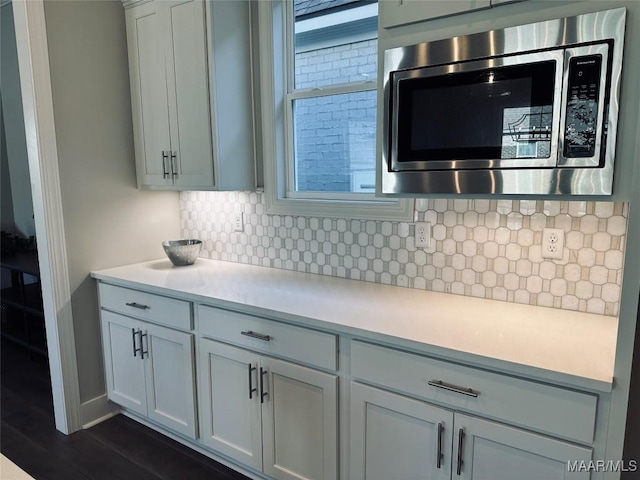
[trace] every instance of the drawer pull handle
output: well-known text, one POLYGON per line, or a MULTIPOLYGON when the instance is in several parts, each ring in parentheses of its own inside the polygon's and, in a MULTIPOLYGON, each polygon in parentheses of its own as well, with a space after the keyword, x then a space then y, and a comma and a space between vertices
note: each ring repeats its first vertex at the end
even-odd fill
POLYGON ((258 339, 264 341, 270 341, 272 337, 268 335, 260 334, 250 330, 248 331, 242 331, 241 334, 249 337, 258 339))
POLYGON ((125 305, 130 307, 142 310, 146 310, 150 308, 148 305, 140 304, 136 302, 128 302, 130 303, 126 303, 125 305))
POLYGON ((459 429, 458 447, 457 466, 456 473, 458 476, 461 475, 463 460, 462 455, 463 457, 463 441, 465 434, 463 428, 459 429))
POLYGON ((428 385, 454 392, 469 396, 476 398, 479 396, 479 392, 475 391, 470 388, 465 388, 446 383, 441 380, 432 380, 428 381, 428 385))
POLYGON ((257 369, 255 368, 257 367, 253 367, 251 363, 249 363, 248 366, 249 387, 249 398, 251 401, 253 393, 257 393, 258 389, 253 387, 252 382, 252 376, 253 378, 252 372, 257 369))
POLYGON ((442 465, 442 460, 444 456, 442 452, 442 435, 444 431, 444 428, 443 423, 438 423, 437 428, 437 468, 440 469, 442 465))

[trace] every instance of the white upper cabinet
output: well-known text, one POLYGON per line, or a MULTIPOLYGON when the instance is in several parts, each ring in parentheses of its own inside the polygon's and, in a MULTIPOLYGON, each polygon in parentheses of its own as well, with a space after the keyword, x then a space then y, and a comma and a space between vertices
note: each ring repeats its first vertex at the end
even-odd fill
MULTIPOLYGON (((139 187, 153 189, 253 189, 255 185, 251 77, 250 20, 249 2, 221 2, 226 6, 210 6, 202 0, 153 0, 146 2, 125 2, 136 164, 139 187), (233 73, 242 77, 230 83, 223 67, 216 63, 216 48, 212 41, 234 28, 234 60, 230 67, 233 73), (218 110, 215 102, 222 94, 216 95, 216 88, 222 91, 228 106, 227 117, 218 119, 226 130, 228 120, 241 132, 243 143, 236 156, 229 155, 231 145, 239 143, 227 131, 217 134, 214 111, 218 110), (228 25, 223 23, 214 12, 216 8, 225 9, 228 25), (227 168, 225 162, 234 165, 227 168)), ((228 45, 221 45, 222 58, 228 57, 228 45)))
POLYGON ((188 187, 207 186, 211 183, 213 174, 210 118, 208 100, 208 90, 204 4, 199 1, 172 1, 162 0, 161 5, 168 13, 165 38, 166 64, 171 142, 171 174, 175 185, 188 187))
POLYGON ((447 0, 437 1, 415 0, 388 0, 379 2, 379 18, 380 26, 387 28, 442 17, 458 14, 480 9, 491 7, 491 0, 447 0))
POLYGON ((384 28, 389 28, 432 19, 465 13, 509 3, 519 2, 524 0, 387 0, 379 2, 379 25, 384 28))

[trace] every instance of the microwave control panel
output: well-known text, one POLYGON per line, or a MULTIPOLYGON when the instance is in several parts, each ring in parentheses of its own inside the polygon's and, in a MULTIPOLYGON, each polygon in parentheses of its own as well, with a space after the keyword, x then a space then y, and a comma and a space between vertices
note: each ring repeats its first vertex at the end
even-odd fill
POLYGON ((578 158, 591 157, 595 154, 599 102, 602 62, 602 55, 597 54, 584 56, 572 57, 569 65, 564 148, 564 157, 569 158, 578 158))

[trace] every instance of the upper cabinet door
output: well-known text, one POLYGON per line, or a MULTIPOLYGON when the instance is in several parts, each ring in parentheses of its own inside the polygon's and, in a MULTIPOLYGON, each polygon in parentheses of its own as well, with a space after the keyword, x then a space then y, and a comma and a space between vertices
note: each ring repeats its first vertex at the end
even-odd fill
POLYGON ((205 24, 205 3, 201 0, 156 0, 135 5, 126 11, 134 135, 139 186, 150 188, 213 188, 213 167, 208 74, 207 47, 205 24))
POLYGON ((387 28, 447 16, 490 7, 492 2, 489 0, 448 0, 434 1, 412 0, 386 0, 379 2, 379 20, 382 27, 387 28))
POLYGON ((135 151, 139 185, 172 186, 168 153, 171 148, 168 99, 164 41, 165 33, 162 17, 163 2, 148 2, 126 11, 127 36, 130 76, 132 109, 135 151))
POLYGON ((237 0, 230 2, 210 2, 203 0, 133 0, 125 1, 137 178, 138 188, 176 190, 251 190, 256 187, 252 39, 251 0, 237 0))
POLYGON ((156 2, 166 9, 166 33, 165 42, 169 113, 171 137, 172 174, 175 185, 186 187, 211 187, 213 183, 213 163, 212 154, 207 52, 205 28, 205 3, 201 0, 175 0, 156 2))

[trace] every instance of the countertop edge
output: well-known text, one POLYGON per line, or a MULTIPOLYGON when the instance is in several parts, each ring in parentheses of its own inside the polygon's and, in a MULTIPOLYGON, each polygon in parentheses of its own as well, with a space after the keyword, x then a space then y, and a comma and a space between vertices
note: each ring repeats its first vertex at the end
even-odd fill
POLYGON ((90 273, 92 278, 114 285, 142 290, 160 295, 188 300, 197 303, 257 316, 269 319, 355 337, 394 348, 437 358, 472 367, 563 387, 601 393, 608 393, 612 391, 614 380, 608 381, 576 375, 571 373, 552 370, 536 366, 440 346, 406 338, 342 324, 274 310, 267 308, 235 302, 211 296, 198 294, 164 286, 160 286, 114 276, 99 270, 90 273))

